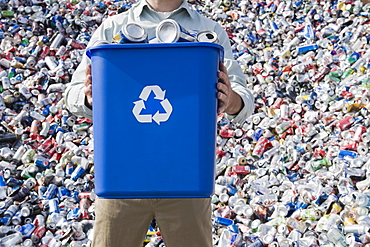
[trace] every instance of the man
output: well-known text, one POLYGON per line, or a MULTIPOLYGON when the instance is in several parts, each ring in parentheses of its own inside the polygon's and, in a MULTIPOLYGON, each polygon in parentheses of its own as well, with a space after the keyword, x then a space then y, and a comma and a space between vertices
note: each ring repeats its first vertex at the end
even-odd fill
MULTIPOLYGON (((94 230, 93 246, 103 247, 114 246, 141 247, 149 225, 154 217, 155 218, 167 247, 212 247, 211 203, 210 198, 182 199, 105 199, 97 198, 95 207, 96 219, 94 230)), ((254 112, 254 100, 252 94, 245 88, 245 77, 238 64, 233 58, 228 37, 226 33, 219 24, 201 15, 189 7, 185 0, 142 0, 126 12, 107 18, 94 33, 89 43, 89 47, 99 40, 111 40, 126 23, 137 23, 146 29, 149 38, 155 37, 155 30, 159 22, 168 18, 176 21, 187 30, 202 31, 213 31, 217 33, 220 44, 224 47, 225 55, 225 64, 220 63, 219 80, 217 84, 218 113, 225 113, 233 122, 243 123, 246 118, 254 112)), ((77 115, 92 118, 92 87, 91 68, 89 59, 85 56, 74 74, 65 94, 66 105, 71 112, 77 115)))

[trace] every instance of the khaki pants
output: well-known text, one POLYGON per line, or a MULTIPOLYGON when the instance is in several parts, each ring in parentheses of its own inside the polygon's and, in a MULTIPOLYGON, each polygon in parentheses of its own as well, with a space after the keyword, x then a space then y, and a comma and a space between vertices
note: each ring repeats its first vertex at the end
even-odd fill
POLYGON ((164 240, 166 247, 212 247, 211 203, 210 198, 158 199, 101 199, 97 198, 95 205, 96 218, 94 228, 93 247, 142 247, 149 226, 153 218, 155 218, 164 240))

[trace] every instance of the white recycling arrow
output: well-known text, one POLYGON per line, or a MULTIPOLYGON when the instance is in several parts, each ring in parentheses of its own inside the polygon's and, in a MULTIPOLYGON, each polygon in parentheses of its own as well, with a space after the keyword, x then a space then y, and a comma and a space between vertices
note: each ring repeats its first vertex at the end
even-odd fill
POLYGON ((132 111, 137 120, 142 123, 148 123, 152 122, 152 116, 150 115, 140 115, 140 111, 141 113, 142 109, 146 109, 145 106, 145 104, 143 100, 139 100, 139 101, 134 102, 135 105, 132 111))
POLYGON ((162 106, 166 112, 167 113, 159 113, 159 111, 157 111, 153 117, 153 119, 159 126, 160 124, 160 122, 164 122, 168 120, 170 115, 171 115, 172 111, 172 106, 168 100, 169 99, 166 99, 161 102, 160 102, 162 106))
POLYGON ((155 85, 151 86, 145 86, 139 97, 140 98, 146 101, 148 98, 151 92, 152 90, 156 96, 155 99, 163 100, 165 96, 165 89, 163 92, 162 90, 159 86, 155 85))
POLYGON ((165 95, 166 91, 161 89, 158 85, 150 85, 152 86, 148 86, 144 87, 138 98, 142 99, 134 102, 134 107, 132 111, 137 120, 141 123, 150 123, 154 120, 159 126, 161 122, 164 122, 168 120, 172 112, 173 108, 168 99, 165 99, 165 95), (146 109, 145 105, 145 101, 148 99, 151 92, 153 92, 155 95, 154 99, 161 100, 161 102, 160 103, 165 111, 165 113, 159 113, 159 109, 153 116, 149 114, 142 115, 140 114, 143 109, 146 109))

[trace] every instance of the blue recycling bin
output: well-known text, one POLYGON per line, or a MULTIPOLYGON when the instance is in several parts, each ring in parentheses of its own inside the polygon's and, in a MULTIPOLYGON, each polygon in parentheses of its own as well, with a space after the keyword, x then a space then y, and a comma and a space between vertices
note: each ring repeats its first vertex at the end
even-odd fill
POLYGON ((222 47, 218 44, 198 42, 190 43, 152 44, 109 44, 96 46, 88 49, 87 54, 91 59, 92 69, 93 91, 94 160, 95 170, 95 193, 102 198, 173 198, 210 197, 214 192, 217 105, 216 90, 218 65, 223 53, 222 47))

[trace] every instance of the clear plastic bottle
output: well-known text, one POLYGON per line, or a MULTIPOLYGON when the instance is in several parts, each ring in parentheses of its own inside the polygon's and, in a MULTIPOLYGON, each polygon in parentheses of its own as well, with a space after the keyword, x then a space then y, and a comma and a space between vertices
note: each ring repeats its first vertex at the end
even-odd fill
POLYGON ((11 234, 0 239, 0 245, 3 247, 11 247, 16 245, 17 244, 22 243, 22 235, 18 232, 14 232, 16 233, 11 234))
POLYGON ((328 236, 330 236, 330 237, 329 241, 333 243, 334 245, 339 247, 343 247, 347 246, 345 240, 345 238, 337 228, 331 228, 328 232, 328 236))
POLYGON ((5 199, 7 195, 7 186, 3 175, 3 171, 0 171, 0 200, 5 199))

